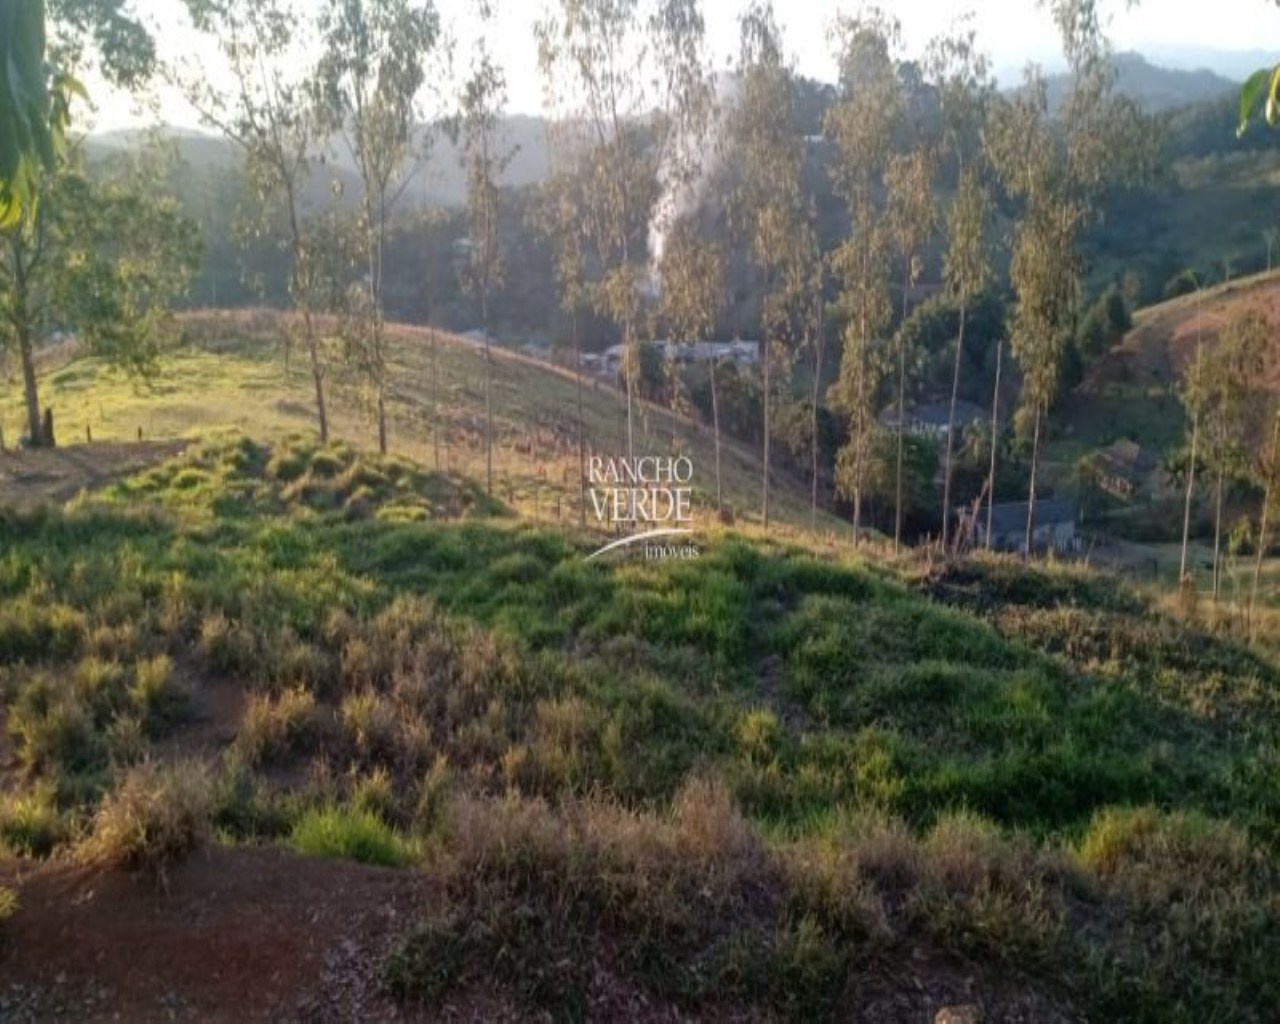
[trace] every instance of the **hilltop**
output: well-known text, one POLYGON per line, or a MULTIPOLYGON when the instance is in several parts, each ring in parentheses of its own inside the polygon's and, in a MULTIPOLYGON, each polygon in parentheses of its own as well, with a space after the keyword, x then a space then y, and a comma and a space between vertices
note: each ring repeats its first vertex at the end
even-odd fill
MULTIPOLYGON (((1256 312, 1280 330, 1280 274, 1263 273, 1205 289, 1198 302, 1193 293, 1137 311, 1133 327, 1122 342, 1092 365, 1083 383, 1065 400, 1063 437, 1057 455, 1066 462, 1090 449, 1127 437, 1158 453, 1181 445, 1187 424, 1178 394, 1184 371, 1194 356, 1198 335, 1205 345, 1213 345, 1224 325, 1242 314, 1256 312)), ((1280 341, 1272 345, 1269 362, 1261 383, 1268 388, 1280 392, 1280 341)))
POLYGON ((947 1005, 996 1020, 1274 1020, 1280 1008, 1274 965, 1280 953, 1280 813, 1273 771, 1280 744, 1280 664, 1172 618, 1109 578, 1084 570, 982 558, 948 567, 713 529, 699 562, 585 561, 590 544, 573 529, 518 516, 459 475, 314 442, 234 438, 209 443, 57 509, 0 516, 1 878, 19 905, 0 926, 0 1006, 16 1020, 121 1015, 129 1019, 396 1019, 927 1020, 947 1005))

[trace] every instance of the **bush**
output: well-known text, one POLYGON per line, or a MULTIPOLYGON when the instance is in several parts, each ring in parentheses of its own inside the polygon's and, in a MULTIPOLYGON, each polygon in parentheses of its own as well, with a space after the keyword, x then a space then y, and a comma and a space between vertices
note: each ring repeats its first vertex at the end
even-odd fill
POLYGON ((207 770, 199 762, 187 761, 166 768, 148 761, 130 769, 115 790, 108 794, 94 818, 92 833, 81 846, 81 857, 86 863, 111 868, 143 869, 164 878, 165 869, 193 852, 208 837, 212 806, 212 786, 207 770))
POLYGON ((9 718, 8 730, 15 739, 20 760, 29 771, 48 774, 65 773, 72 774, 86 770, 98 762, 101 751, 100 737, 96 731, 93 715, 66 687, 59 687, 42 678, 37 678, 22 690, 9 718))
POLYGON ((416 859, 416 853, 411 845, 371 811, 327 807, 310 811, 298 820, 293 829, 289 841, 292 849, 310 856, 351 859, 362 863, 392 867, 405 865, 416 859))
POLYGON ((154 735, 180 715, 187 701, 187 694, 174 678, 172 662, 166 655, 138 661, 135 666, 133 683, 129 689, 130 699, 148 733, 154 735))
POLYGON ((37 786, 24 795, 9 795, 0 800, 0 849, 12 855, 46 857, 69 836, 69 823, 56 807, 54 789, 49 783, 37 786))
POLYGON ((290 755, 307 749, 318 732, 319 721, 314 698, 304 690, 288 690, 275 699, 259 695, 252 698, 245 712, 235 743, 235 749, 247 766, 254 766, 279 761, 290 755))
POLYGON ((6 887, 0 887, 0 925, 13 916, 19 908, 19 902, 17 894, 15 891, 6 887))

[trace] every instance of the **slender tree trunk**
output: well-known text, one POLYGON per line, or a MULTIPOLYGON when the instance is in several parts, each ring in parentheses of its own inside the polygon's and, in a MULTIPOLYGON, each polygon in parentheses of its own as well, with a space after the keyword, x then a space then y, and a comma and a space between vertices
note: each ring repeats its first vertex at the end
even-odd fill
POLYGON ((481 288, 481 328, 484 338, 485 384, 485 408, 486 490, 490 496, 493 492, 493 416, 492 393, 492 354, 488 323, 489 319, 488 315, 487 292, 481 288))
MULTIPOLYGON (((321 443, 327 443, 329 439, 329 428, 327 406, 324 390, 324 373, 317 334, 310 304, 311 296, 304 294, 299 276, 304 259, 304 242, 298 214, 295 187, 286 174, 285 179, 285 189, 293 249, 294 268, 293 277, 294 293, 293 297, 295 308, 300 305, 302 309, 305 339, 315 390, 318 424, 321 443)), ((286 331, 285 354, 285 370, 287 375, 290 369, 290 339, 286 331)))
POLYGON ((329 428, 326 399, 324 391, 324 377, 319 350, 319 344, 312 315, 309 308, 304 308, 304 328, 309 360, 313 378, 320 439, 322 444, 327 443, 329 439, 329 428))
POLYGON ((577 441, 579 465, 579 490, 580 526, 586 527, 587 481, 584 427, 582 380, 582 356, 580 334, 576 310, 572 315, 572 330, 574 343, 576 366, 577 441))
POLYGON ((771 395, 771 353, 767 338, 762 342, 763 372, 763 421, 763 434, 762 503, 762 526, 767 532, 769 525, 770 467, 770 442, 771 428, 770 417, 771 395))
POLYGON ((948 546, 949 528, 951 512, 951 492, 953 465, 955 417, 966 322, 966 302, 962 296, 960 306, 959 330, 954 361, 944 465, 944 478, 941 539, 944 553, 948 546))
POLYGON ((431 395, 432 409, 434 464, 436 472, 440 472, 441 464, 440 437, 440 414, 438 376, 438 346, 439 336, 437 331, 433 328, 430 333, 431 341, 431 395))
MULTIPOLYGON (((1180 584, 1188 579, 1188 556, 1191 510, 1194 491, 1198 446, 1199 412, 1198 408, 1193 410, 1191 450, 1186 493, 1185 497, 1179 580, 1180 584)), ((1197 311, 1197 336, 1195 376, 1197 388, 1199 383, 1202 348, 1202 290, 1197 283, 1196 301, 1197 311)))
POLYGON ((626 431, 627 453, 629 461, 634 458, 633 403, 633 392, 639 355, 635 345, 635 341, 629 325, 624 329, 624 371, 626 390, 626 431))
POLYGON ((1273 495, 1274 477, 1277 465, 1280 461, 1280 413, 1274 422, 1271 450, 1271 461, 1269 466, 1260 517, 1259 534, 1252 579, 1248 618, 1251 642, 1256 637, 1256 605, 1261 576, 1262 566, 1268 543, 1267 535, 1269 512, 1273 495))
POLYGON ((28 289, 28 264, 24 262, 23 247, 15 234, 10 240, 13 265, 13 307, 10 312, 22 370, 29 442, 34 447, 44 446, 48 439, 44 438, 36 372, 34 362, 34 340, 32 336, 28 289))
POLYGON ((378 384, 377 403, 377 409, 379 444, 379 450, 381 455, 385 456, 388 451, 388 441, 386 423, 385 382, 382 374, 380 373, 378 384))
POLYGON ((24 393, 28 423, 28 433, 32 447, 44 447, 49 441, 44 435, 34 358, 34 347, 29 326, 24 322, 18 326, 16 331, 24 384, 24 393))
POLYGON ((718 396, 716 376, 716 356, 713 350, 709 363, 710 369, 710 380, 712 404, 715 457, 716 493, 717 513, 723 512, 722 494, 720 422, 718 404, 718 396))
POLYGON ((823 364, 823 335, 825 303, 821 291, 818 296, 817 319, 817 332, 814 344, 814 366, 811 407, 811 531, 816 531, 816 514, 818 497, 819 406, 820 386, 823 364))
POLYGON ((1186 491, 1184 505, 1184 517, 1182 535, 1180 568, 1179 581, 1185 581, 1188 577, 1188 557, 1190 522, 1195 483, 1197 456, 1198 458, 1198 422, 1199 418, 1198 413, 1193 413, 1192 439, 1186 491))
POLYGON ((1028 510, 1024 555, 1029 558, 1033 552, 1035 521, 1035 513, 1038 459, 1042 413, 1042 404, 1037 400, 1033 442, 1033 448, 1030 475, 1028 510))
POLYGON ((486 448, 486 492, 492 496, 493 488, 493 439, 492 416, 492 358, 489 341, 486 333, 484 348, 485 374, 486 448))
POLYGON ((997 349, 997 366, 993 393, 991 437, 990 465, 988 483, 987 527, 984 539, 984 547, 989 552, 992 548, 993 517, 999 436, 999 398, 1002 364, 1003 341, 1000 340, 997 349))
POLYGON ((1215 492, 1215 515, 1213 569, 1212 577, 1213 601, 1216 605, 1219 598, 1220 590, 1220 551, 1222 507, 1224 480, 1224 469, 1219 465, 1217 473, 1215 492))
POLYGON ((896 444, 895 495, 895 519, 894 550, 895 556, 899 551, 901 542, 903 523, 903 479, 905 424, 905 398, 906 348, 905 327, 907 318, 910 271, 910 258, 908 257, 903 283, 902 317, 898 333, 897 433, 896 444))

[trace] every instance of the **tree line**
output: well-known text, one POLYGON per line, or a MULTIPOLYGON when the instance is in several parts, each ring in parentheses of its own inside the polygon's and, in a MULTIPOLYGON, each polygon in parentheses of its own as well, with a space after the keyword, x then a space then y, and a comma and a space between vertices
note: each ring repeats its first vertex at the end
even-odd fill
MULTIPOLYGON (((644 387, 644 338, 664 336, 681 345, 707 341, 725 327, 761 339, 759 383, 725 393, 727 369, 710 361, 705 390, 716 447, 716 494, 720 503, 722 414, 748 395, 761 454, 760 519, 767 528, 778 442, 808 471, 814 512, 830 493, 848 508, 855 538, 863 536, 869 494, 892 508, 879 522, 902 545, 915 478, 932 475, 908 429, 907 401, 924 387, 939 387, 950 412, 940 448, 938 514, 943 544, 958 544, 955 505, 984 502, 988 525, 1009 450, 1009 426, 1025 441, 1026 549, 1032 549, 1044 441, 1057 399, 1079 372, 1080 353, 1104 350, 1127 326, 1128 308, 1117 287, 1089 307, 1082 292, 1083 240, 1111 191, 1140 185, 1157 171, 1157 131, 1132 102, 1118 93, 1096 6, 1089 0, 1048 0, 1070 69, 1065 99, 1051 108, 1044 76, 1033 66, 1018 89, 1002 95, 971 26, 962 19, 917 54, 906 53, 897 19, 875 6, 836 20, 830 37, 839 81, 817 91, 793 67, 771 2, 747 3, 732 69, 713 73, 699 0, 551 0, 533 32, 552 154, 550 179, 519 197, 580 363, 586 333, 603 327, 623 343, 628 453, 634 451, 635 407, 644 387), (956 424, 961 396, 982 397, 992 411, 983 437, 956 424), (960 480, 962 457, 984 469, 960 480)), ((366 387, 382 451, 388 447, 387 269, 413 233, 432 229, 402 213, 432 145, 447 134, 458 143, 468 199, 443 280, 423 280, 420 293, 468 305, 484 341, 487 483, 492 488, 491 310, 509 283, 511 194, 500 183, 514 152, 500 130, 508 85, 485 40, 496 27, 496 3, 475 3, 482 30, 472 53, 457 55, 440 9, 426 0, 184 0, 187 11, 234 84, 226 90, 199 60, 165 69, 206 123, 240 151, 257 233, 284 248, 290 318, 285 353, 301 352, 312 378, 318 434, 329 438, 328 386, 336 366, 353 369, 366 387), (318 202, 308 185, 340 148, 356 171, 356 193, 318 202), (457 60, 468 62, 457 95, 442 91, 457 60)), ((2 229, 10 258, 0 264, 9 342, 29 361, 36 330, 64 317, 101 352, 142 367, 155 356, 159 317, 189 283, 194 256, 189 224, 136 175, 104 187, 64 150, 31 179, 41 201, 2 229), (55 293, 72 272, 98 274, 98 287, 73 291, 117 298, 89 310, 55 293), (112 202, 146 205, 148 217, 130 216, 135 242, 108 215, 112 202), (68 209, 93 210, 101 225, 57 227, 68 209), (39 248, 47 282, 31 293, 30 249, 39 248), (122 267, 146 266, 152 267, 106 283, 122 267)), ((149 40, 131 35, 118 81, 137 85, 155 68, 149 40)), ((27 386, 30 440, 41 441, 34 373, 27 386)), ((1220 408, 1188 387, 1193 424, 1220 408)), ((685 399, 678 375, 664 391, 674 405, 685 399)), ((102 55, 122 49, 108 32, 102 55)), ((39 117, 67 117, 56 104, 39 117)))

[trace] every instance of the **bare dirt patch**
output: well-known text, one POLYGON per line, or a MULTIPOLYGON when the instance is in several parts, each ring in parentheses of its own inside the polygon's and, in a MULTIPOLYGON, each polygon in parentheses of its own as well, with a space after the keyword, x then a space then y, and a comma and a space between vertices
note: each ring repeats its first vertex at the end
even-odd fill
POLYGON ((153 466, 182 452, 188 444, 184 441, 170 442, 106 443, 83 444, 51 449, 7 451, 0 454, 0 506, 28 510, 42 506, 61 504, 83 491, 99 488, 119 478, 153 466))
MULTIPOLYGON (((1192 295, 1144 311, 1134 328, 1122 343, 1100 360, 1091 371, 1082 390, 1098 391, 1115 382, 1144 385, 1167 384, 1179 378, 1194 358, 1198 339, 1206 345, 1213 345, 1224 327, 1237 318, 1250 314, 1260 315, 1276 329, 1276 336, 1280 338, 1280 281, 1272 276, 1252 281, 1244 281, 1215 290, 1198 303, 1192 295)), ((1272 346, 1266 374, 1266 385, 1280 392, 1280 341, 1272 346)))
POLYGON ((306 858, 278 849, 212 847, 170 872, 166 894, 148 879, 57 864, 40 867, 23 876, 17 864, 0 864, 0 881, 19 890, 20 910, 6 925, 0 945, 0 1019, 13 1022, 127 1020, 274 1021, 403 1020, 408 1018, 378 990, 378 967, 393 941, 437 894, 425 874, 306 858))

